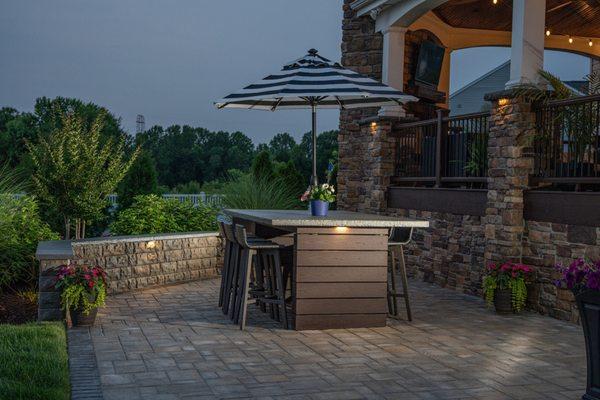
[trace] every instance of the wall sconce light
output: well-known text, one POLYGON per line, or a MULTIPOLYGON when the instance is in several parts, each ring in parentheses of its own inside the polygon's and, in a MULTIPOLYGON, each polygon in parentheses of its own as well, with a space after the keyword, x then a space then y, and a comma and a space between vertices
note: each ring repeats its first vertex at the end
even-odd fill
POLYGON ((149 241, 146 246, 149 249, 154 249, 156 246, 156 242, 154 241, 149 241))
POLYGON ((509 102, 510 101, 506 98, 502 98, 498 100, 498 104, 501 106, 506 106, 509 102))
POLYGON ((377 122, 373 121, 372 123, 371 121, 370 128, 372 135, 373 133, 374 135, 377 130, 377 126, 378 128, 377 122))

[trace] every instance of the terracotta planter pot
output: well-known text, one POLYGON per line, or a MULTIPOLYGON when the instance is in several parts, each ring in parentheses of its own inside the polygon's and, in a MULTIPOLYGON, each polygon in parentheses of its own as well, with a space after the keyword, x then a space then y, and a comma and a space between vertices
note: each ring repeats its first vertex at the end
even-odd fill
POLYGON ((70 310, 71 319, 73 326, 93 326, 96 318, 97 312, 97 308, 92 309, 89 314, 85 315, 81 309, 75 310, 70 310))
POLYGON ((495 309, 498 314, 513 314, 512 303, 511 290, 507 288, 508 289, 496 289, 494 293, 494 303, 495 309))
POLYGON ((583 400, 600 400, 600 304, 600 292, 591 290, 587 290, 575 295, 576 301, 580 316, 581 323, 584 333, 586 347, 587 369, 587 385, 586 392, 582 397, 583 400))

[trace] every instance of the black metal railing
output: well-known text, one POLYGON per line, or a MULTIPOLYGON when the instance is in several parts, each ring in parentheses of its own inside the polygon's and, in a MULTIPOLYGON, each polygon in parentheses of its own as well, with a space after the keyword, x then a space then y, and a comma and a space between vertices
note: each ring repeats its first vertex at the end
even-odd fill
POLYGON ((436 186, 440 186, 444 183, 450 184, 475 183, 485 183, 487 179, 487 144, 489 132, 489 112, 448 117, 444 115, 444 111, 440 110, 437 118, 400 125, 397 130, 398 143, 396 163, 396 175, 393 180, 397 182, 433 182, 436 186))
POLYGON ((564 100, 551 101, 539 106, 536 111, 536 133, 534 139, 534 178, 538 181, 559 184, 569 184, 579 186, 583 184, 600 184, 600 95, 593 95, 564 100))

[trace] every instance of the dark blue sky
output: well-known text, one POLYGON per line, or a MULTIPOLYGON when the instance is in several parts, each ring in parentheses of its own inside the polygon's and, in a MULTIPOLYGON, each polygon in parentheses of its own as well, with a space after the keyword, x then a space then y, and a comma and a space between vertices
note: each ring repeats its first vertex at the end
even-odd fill
MULTIPOLYGON (((0 5, 0 106, 11 106, 21 110, 31 110, 35 99, 40 96, 71 96, 103 105, 122 118, 123 126, 133 133, 137 114, 145 115, 147 128, 152 125, 188 124, 218 130, 242 130, 257 143, 267 141, 276 133, 286 131, 297 137, 311 128, 309 110, 272 112, 240 110, 216 110, 211 103, 229 93, 278 70, 281 65, 303 55, 308 48, 314 47, 327 57, 340 60, 342 0, 218 0, 109 0, 95 1, 73 0, 1 0, 0 5)), ((509 58, 509 49, 487 49, 457 51, 453 56, 452 90, 458 88, 509 58)), ((580 56, 548 54, 546 67, 566 79, 581 79, 588 71, 589 63, 580 56)), ((320 111, 319 130, 337 128, 337 111, 320 111)))

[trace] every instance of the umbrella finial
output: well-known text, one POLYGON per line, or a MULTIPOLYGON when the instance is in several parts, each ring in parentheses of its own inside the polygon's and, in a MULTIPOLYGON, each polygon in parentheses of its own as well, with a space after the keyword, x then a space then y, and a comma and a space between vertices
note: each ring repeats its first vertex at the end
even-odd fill
POLYGON ((312 48, 308 50, 308 54, 312 56, 316 56, 318 52, 319 51, 313 48, 312 48))

